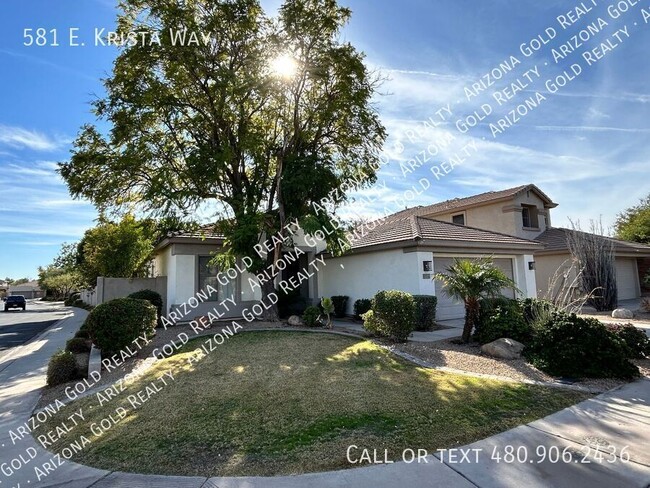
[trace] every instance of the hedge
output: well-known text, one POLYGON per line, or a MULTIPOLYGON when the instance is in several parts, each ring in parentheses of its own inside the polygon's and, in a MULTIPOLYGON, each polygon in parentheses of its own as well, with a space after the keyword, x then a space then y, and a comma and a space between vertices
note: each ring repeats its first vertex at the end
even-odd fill
POLYGON ((435 326, 435 320, 437 301, 437 297, 430 295, 412 295, 415 303, 415 330, 420 331, 427 331, 432 330, 435 326))
POLYGON ((524 317, 523 304, 516 300, 500 297, 501 298, 485 299, 480 300, 479 320, 476 326, 473 338, 481 344, 485 344, 501 338, 509 338, 527 344, 531 341, 533 334, 533 327, 524 317))
POLYGON ((363 315, 371 309, 372 305, 372 299, 359 299, 354 302, 354 319, 361 320, 363 315))
POLYGON ((130 298, 118 298, 99 305, 92 310, 86 319, 84 325, 95 345, 101 350, 103 355, 109 355, 117 352, 133 343, 135 339, 143 335, 152 336, 157 322, 156 308, 147 300, 130 298))
POLYGON ((344 318, 346 315, 347 307, 347 303, 350 297, 346 296, 332 296, 331 299, 333 303, 334 307, 334 316, 337 318, 344 318))
POLYGON ((365 329, 375 334, 386 337, 398 342, 405 342, 415 327, 415 301, 412 295, 405 292, 394 290, 378 292, 372 300, 372 310, 363 315, 365 329))

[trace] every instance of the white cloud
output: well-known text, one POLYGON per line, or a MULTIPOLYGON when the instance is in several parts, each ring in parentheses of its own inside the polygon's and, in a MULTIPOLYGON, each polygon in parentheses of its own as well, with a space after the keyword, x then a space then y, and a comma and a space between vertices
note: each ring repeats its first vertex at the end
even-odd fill
POLYGON ((29 130, 20 127, 10 126, 0 124, 0 143, 15 148, 26 148, 38 151, 53 151, 59 149, 66 141, 54 139, 37 131, 29 130))

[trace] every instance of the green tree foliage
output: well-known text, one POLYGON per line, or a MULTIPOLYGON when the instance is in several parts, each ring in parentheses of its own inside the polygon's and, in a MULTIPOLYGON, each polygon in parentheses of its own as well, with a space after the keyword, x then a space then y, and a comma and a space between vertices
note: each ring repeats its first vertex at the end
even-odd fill
POLYGON ((510 279, 498 268, 494 264, 490 257, 477 260, 463 260, 455 259, 453 264, 448 268, 446 273, 436 273, 432 279, 439 280, 444 284, 443 292, 450 297, 465 302, 465 322, 462 337, 463 342, 469 342, 473 329, 478 322, 480 309, 480 298, 500 296, 502 289, 507 288, 517 289, 515 283, 510 279))
MULTIPOLYGON (((117 32, 144 31, 161 39, 161 45, 142 43, 123 47, 105 84, 107 96, 94 102, 95 115, 112 130, 105 136, 93 125, 85 125, 74 143, 73 157, 59 168, 73 196, 90 199, 99 209, 118 211, 135 207, 150 214, 188 218, 200 207, 215 209, 227 252, 220 255, 221 264, 230 264, 235 256, 254 255, 253 246, 267 235, 287 236, 286 224, 296 219, 308 231, 331 223, 337 206, 346 200, 345 191, 338 192, 332 206, 317 212, 312 205, 354 177, 356 189, 374 183, 377 157, 386 135, 372 101, 378 81, 364 65, 363 56, 350 43, 340 40, 340 32, 352 13, 332 0, 286 0, 275 19, 265 14, 257 0, 197 0, 190 2, 171 2, 167 0, 123 0, 117 22, 117 32), (213 35, 211 42, 197 46, 171 45, 169 32, 181 29, 213 35), (294 71, 274 69, 278 59, 294 71)), ((269 266, 273 274, 283 246, 279 241, 267 256, 254 262, 253 271, 269 266)), ((343 250, 336 232, 328 239, 331 253, 343 250)), ((262 285, 265 295, 274 289, 271 279, 262 285)))
POLYGON ((54 263, 45 267, 38 267, 38 282, 40 287, 46 291, 48 295, 56 299, 62 300, 66 298, 73 292, 79 290, 83 284, 83 280, 81 274, 75 268, 65 268, 57 267, 54 263))
POLYGON ((620 239, 642 243, 646 244, 650 244, 650 194, 639 202, 639 204, 629 208, 618 214, 615 226, 616 236, 620 239))
POLYGON ((120 222, 112 222, 104 219, 95 227, 86 231, 78 246, 78 267, 85 280, 90 286, 94 286, 98 276, 130 278, 141 276, 146 276, 154 248, 156 235, 152 233, 151 224, 147 222, 139 222, 131 215, 127 214, 120 222))

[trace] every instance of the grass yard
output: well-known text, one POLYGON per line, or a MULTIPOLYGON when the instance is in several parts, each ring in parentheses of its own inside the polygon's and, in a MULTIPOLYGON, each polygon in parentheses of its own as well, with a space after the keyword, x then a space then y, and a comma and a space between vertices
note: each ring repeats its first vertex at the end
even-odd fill
POLYGON ((187 360, 206 338, 192 340, 177 354, 162 361, 102 407, 95 396, 79 400, 59 411, 50 421, 35 432, 35 437, 53 429, 81 407, 86 419, 53 445, 52 450, 60 451, 82 435, 92 442, 71 459, 98 468, 143 473, 213 476, 222 475, 277 475, 355 467, 345 460, 348 445, 388 451, 393 459, 399 459, 404 448, 432 450, 459 446, 534 420, 582 400, 587 396, 577 392, 479 379, 428 370, 407 363, 368 341, 328 334, 289 332, 254 332, 237 334, 192 366, 187 360), (101 420, 116 415, 117 406, 126 409, 126 416, 100 433, 97 428, 101 420), (135 410, 127 398, 139 393, 146 401, 135 410), (169 369, 175 379, 158 380, 169 369))

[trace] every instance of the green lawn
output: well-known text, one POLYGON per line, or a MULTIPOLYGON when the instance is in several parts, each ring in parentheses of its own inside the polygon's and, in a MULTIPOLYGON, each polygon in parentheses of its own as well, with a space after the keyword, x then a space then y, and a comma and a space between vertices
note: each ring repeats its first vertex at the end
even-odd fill
POLYGON ((256 332, 237 334, 195 364, 189 365, 188 358, 204 339, 192 341, 176 355, 162 361, 107 404, 100 407, 95 396, 82 399, 65 408, 34 435, 45 433, 82 407, 86 419, 53 446, 58 451, 83 434, 92 442, 72 459, 103 469, 145 473, 212 476, 219 475, 274 475, 354 467, 346 461, 346 448, 351 444, 401 455, 403 448, 435 450, 463 445, 546 415, 584 399, 585 395, 569 391, 479 379, 422 369, 405 362, 368 341, 320 333, 256 332), (154 380, 170 368, 175 379, 135 410, 126 398, 154 380), (129 415, 98 437, 93 434, 89 426, 113 413, 119 405, 127 409, 129 415))

